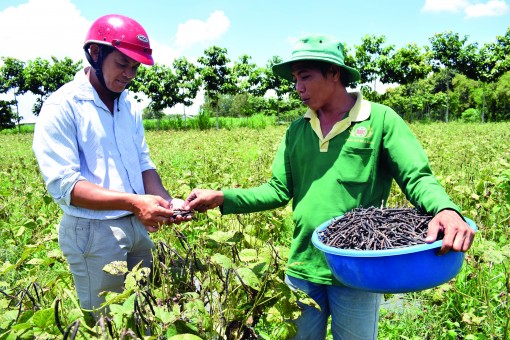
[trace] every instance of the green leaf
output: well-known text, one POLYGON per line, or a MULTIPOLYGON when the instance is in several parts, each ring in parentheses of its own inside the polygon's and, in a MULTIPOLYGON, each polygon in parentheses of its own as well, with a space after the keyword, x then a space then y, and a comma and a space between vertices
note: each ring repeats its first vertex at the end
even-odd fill
POLYGON ((244 240, 245 242, 249 247, 260 248, 262 247, 264 242, 258 238, 247 233, 247 234, 244 235, 244 240))
POLYGON ((69 298, 72 302, 74 306, 78 309, 80 309, 80 306, 75 294, 68 289, 64 289, 64 291, 69 298))
POLYGON ((176 335, 169 338, 169 340, 202 340, 202 338, 192 334, 178 334, 180 335, 176 335))
POLYGON ((1 313, 0 318, 0 329, 8 329, 11 323, 15 321, 17 316, 18 312, 17 310, 5 310, 1 313))
POLYGON ((106 295, 106 301, 103 305, 103 306, 107 306, 111 304, 122 303, 126 301, 131 298, 134 302, 134 297, 133 290, 131 289, 127 289, 122 292, 123 293, 107 292, 106 295))
POLYGON ((258 263, 251 267, 252 271, 258 276, 256 277, 261 277, 267 270, 269 268, 268 263, 264 262, 260 262, 262 263, 258 263))
POLYGON ((15 265, 11 264, 9 261, 7 261, 3 263, 2 264, 0 267, 0 274, 4 275, 5 274, 9 272, 14 269, 15 269, 15 265))
POLYGON ((24 226, 21 226, 18 230, 15 235, 16 237, 20 237, 25 233, 26 229, 24 226))
POLYGON ((155 315, 158 319, 163 321, 164 323, 168 325, 173 323, 180 318, 180 317, 179 313, 175 313, 175 311, 170 311, 165 307, 155 306, 154 309, 155 315))
POLYGON ((238 274, 246 285, 257 290, 260 289, 260 282, 258 278, 253 271, 249 268, 245 267, 242 267, 236 270, 238 274))
POLYGON ((44 309, 36 311, 32 318, 32 322, 34 326, 39 327, 37 328, 45 329, 49 327, 53 324, 55 323, 54 316, 54 309, 52 308, 46 308, 48 309, 44 309))
POLYGON ((240 259, 245 262, 252 262, 257 261, 258 257, 257 251, 254 249, 243 249, 239 254, 240 259))
POLYGON ((33 325, 29 322, 25 322, 27 323, 18 323, 12 326, 11 329, 14 330, 18 331, 25 330, 29 330, 33 328, 33 325))
POLYGON ((17 261, 16 266, 18 266, 22 264, 29 256, 38 251, 43 249, 43 246, 39 244, 40 245, 26 245, 23 250, 23 252, 19 260, 17 261))
POLYGON ((216 253, 211 258, 212 263, 217 264, 226 269, 234 268, 234 266, 231 260, 226 256, 222 254, 216 253))
POLYGON ((243 235, 242 233, 235 231, 217 231, 212 234, 207 236, 207 238, 214 241, 218 243, 236 243, 240 241, 242 239, 243 235))

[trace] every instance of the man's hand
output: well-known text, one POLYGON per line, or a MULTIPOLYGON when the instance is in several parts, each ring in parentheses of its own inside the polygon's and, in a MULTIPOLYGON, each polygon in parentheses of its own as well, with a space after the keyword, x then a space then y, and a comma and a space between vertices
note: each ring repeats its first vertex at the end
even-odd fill
POLYGON ((170 202, 172 206, 173 214, 174 219, 177 224, 183 221, 188 221, 192 219, 194 215, 192 210, 186 209, 184 207, 184 202, 182 199, 172 198, 170 202))
POLYGON ((430 243, 436 240, 439 233, 443 231, 444 235, 442 242, 442 246, 438 254, 444 254, 451 250, 466 252, 470 247, 474 238, 475 232, 461 217, 457 212, 449 209, 446 209, 441 211, 429 222, 426 242, 430 243))
POLYGON ((224 201, 224 196, 222 191, 219 191, 207 189, 194 189, 189 195, 184 202, 184 208, 188 210, 195 210, 201 212, 205 212, 206 210, 215 208, 222 205, 224 201))
POLYGON ((171 208, 171 204, 160 196, 150 195, 137 195, 132 211, 142 223, 149 232, 153 232, 158 231, 160 226, 169 223, 173 215, 173 212, 171 208))
POLYGON ((151 195, 137 195, 136 204, 135 202, 133 211, 134 213, 146 228, 150 232, 158 231, 161 226, 175 223, 177 224, 182 222, 191 220, 192 216, 179 215, 175 215, 173 210, 175 206, 176 209, 181 208, 184 201, 180 199, 172 199, 168 201, 159 196, 151 195))

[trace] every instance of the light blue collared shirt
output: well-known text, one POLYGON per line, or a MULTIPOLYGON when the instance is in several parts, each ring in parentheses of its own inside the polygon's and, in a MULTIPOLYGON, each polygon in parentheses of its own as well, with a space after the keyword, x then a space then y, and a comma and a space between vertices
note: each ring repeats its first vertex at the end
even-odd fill
POLYGON ((99 211, 71 206, 71 192, 78 180, 84 180, 114 191, 145 194, 141 172, 156 168, 150 157, 149 150, 144 135, 141 112, 133 107, 127 96, 127 91, 123 92, 115 104, 113 116, 90 83, 83 70, 76 74, 74 80, 63 86, 49 97, 44 103, 34 130, 33 149, 48 191, 64 212, 72 216, 93 219, 109 219, 116 218, 129 214, 129 212, 107 210, 99 211))

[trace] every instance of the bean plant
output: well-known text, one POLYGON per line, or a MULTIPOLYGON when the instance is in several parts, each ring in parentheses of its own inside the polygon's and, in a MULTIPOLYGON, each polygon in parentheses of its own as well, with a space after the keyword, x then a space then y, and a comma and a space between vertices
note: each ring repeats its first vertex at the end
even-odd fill
MULTIPOLYGON (((290 290, 283 281, 293 226, 290 205, 270 211, 240 215, 222 215, 217 208, 204 213, 197 213, 192 221, 167 227, 151 236, 155 244, 153 270, 139 268, 128 272, 124 263, 112 263, 103 269, 114 275, 125 275, 125 290, 121 293, 105 292, 107 312, 92 318, 88 312, 81 309, 67 264, 58 246, 57 231, 61 211, 46 191, 31 149, 32 133, 0 135, 0 339, 56 338, 97 339, 137 338, 150 339, 287 339, 295 333, 292 320, 299 316, 298 301, 314 305, 305 295, 290 290)), ((410 124, 428 154, 434 173, 451 197, 462 209, 463 215, 475 221, 479 229, 459 274, 448 283, 421 292, 385 295, 379 322, 379 339, 510 339, 510 272, 510 176, 510 123, 467 124, 453 123, 410 124)), ((185 198, 194 187, 214 188, 250 187, 264 183, 270 176, 271 162, 287 126, 279 125, 256 129, 245 128, 174 131, 147 131, 147 140, 164 184, 174 197, 185 198)), ((410 206, 395 184, 387 206, 410 206)))

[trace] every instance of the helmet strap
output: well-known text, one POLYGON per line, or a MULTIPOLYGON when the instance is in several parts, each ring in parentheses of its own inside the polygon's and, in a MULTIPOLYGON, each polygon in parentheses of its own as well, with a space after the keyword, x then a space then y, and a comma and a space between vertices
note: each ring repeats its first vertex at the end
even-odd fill
POLYGON ((113 48, 108 48, 104 45, 99 45, 99 51, 97 61, 94 61, 89 51, 88 46, 84 48, 87 60, 91 65, 95 72, 97 78, 102 86, 109 94, 111 98, 115 99, 120 97, 121 93, 111 91, 106 85, 102 71, 102 66, 103 62, 107 55, 113 51, 113 48))

